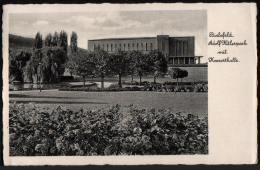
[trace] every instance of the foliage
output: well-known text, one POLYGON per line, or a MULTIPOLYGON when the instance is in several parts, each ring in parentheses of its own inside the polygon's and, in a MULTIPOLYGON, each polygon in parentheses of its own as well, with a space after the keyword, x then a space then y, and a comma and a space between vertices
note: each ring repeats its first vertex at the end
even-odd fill
POLYGON ((149 53, 150 62, 149 63, 152 73, 153 71, 154 79, 154 83, 156 83, 156 78, 160 75, 164 75, 168 70, 167 61, 165 57, 160 51, 154 50, 149 53))
POLYGON ((70 44, 71 52, 72 54, 76 54, 78 51, 77 39, 78 39, 77 33, 73 31, 71 35, 70 44))
POLYGON ((129 62, 128 58, 126 57, 126 53, 122 51, 119 51, 117 52, 113 54, 112 53, 109 62, 108 60, 109 64, 107 65, 109 65, 112 72, 118 75, 118 83, 119 87, 122 87, 121 77, 126 74, 127 74, 128 70, 129 62))
POLYGON ((52 40, 52 46, 58 46, 59 44, 59 38, 60 40, 59 35, 55 30, 52 40))
POLYGON ((82 110, 75 112, 59 107, 53 110, 41 109, 31 104, 27 105, 19 104, 11 104, 10 109, 9 118, 10 156, 32 156, 77 155, 83 156, 84 155, 156 155, 161 154, 165 155, 176 154, 208 154, 208 128, 207 117, 202 118, 189 114, 179 113, 175 113, 169 110, 165 110, 145 109, 132 106, 123 108, 118 105, 96 110, 82 110))
POLYGON ((151 68, 149 55, 144 55, 146 54, 138 53, 140 54, 136 55, 135 66, 136 72, 139 77, 140 81, 139 82, 141 86, 142 80, 142 76, 150 72, 151 71, 150 67, 151 68))
POLYGON ((37 49, 41 49, 43 47, 43 43, 42 36, 38 31, 35 37, 34 44, 34 48, 37 49))
POLYGON ((65 31, 61 31, 59 37, 59 44, 58 44, 62 49, 63 47, 63 50, 67 53, 68 40, 67 39, 67 33, 65 31))
POLYGON ((32 51, 30 48, 31 53, 24 50, 20 51, 14 47, 14 50, 10 50, 9 53, 10 58, 9 62, 10 80, 17 80, 23 82, 46 82, 50 83, 57 82, 59 76, 63 75, 65 69, 64 65, 67 60, 67 36, 66 32, 62 31, 61 30, 60 35, 56 32, 53 35, 49 33, 45 38, 44 45, 43 44, 42 36, 38 31, 35 37, 33 46, 32 51))
POLYGON ((52 34, 48 33, 50 34, 47 34, 46 38, 45 36, 45 42, 44 40, 45 43, 46 48, 47 47, 51 47, 52 45, 52 38, 53 40, 52 34))
POLYGON ((22 51, 17 52, 13 50, 9 50, 9 78, 11 81, 15 81, 14 80, 23 82, 24 78, 22 77, 24 77, 23 73, 27 63, 30 59, 31 57, 31 53, 22 51))
POLYGON ((178 85, 178 79, 181 78, 182 79, 188 76, 188 71, 178 68, 171 68, 169 71, 171 76, 173 79, 177 79, 177 87, 178 85))
POLYGON ((85 85, 85 80, 87 76, 93 76, 95 72, 95 63, 93 61, 93 53, 88 53, 88 55, 87 56, 81 55, 76 55, 72 62, 71 60, 71 68, 74 74, 81 76, 83 79, 84 87, 85 85))
POLYGON ((95 75, 101 78, 101 87, 103 90, 104 86, 104 77, 109 74, 111 73, 111 69, 110 66, 111 68, 110 61, 109 63, 110 58, 109 54, 103 50, 96 50, 94 53, 93 57, 93 61, 95 64, 95 75))

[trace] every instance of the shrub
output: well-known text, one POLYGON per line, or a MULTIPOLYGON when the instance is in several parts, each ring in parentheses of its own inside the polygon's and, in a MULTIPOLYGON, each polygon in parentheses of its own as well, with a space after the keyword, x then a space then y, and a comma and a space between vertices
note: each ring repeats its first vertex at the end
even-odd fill
POLYGON ((96 110, 81 110, 77 112, 64 109, 60 106, 53 110, 45 109, 41 109, 31 104, 27 105, 19 104, 10 104, 10 108, 9 119, 10 155, 16 156, 75 155, 141 155, 164 154, 208 154, 208 134, 207 117, 203 118, 190 114, 186 115, 182 113, 175 113, 169 110, 144 109, 133 106, 122 108, 118 105, 96 110))

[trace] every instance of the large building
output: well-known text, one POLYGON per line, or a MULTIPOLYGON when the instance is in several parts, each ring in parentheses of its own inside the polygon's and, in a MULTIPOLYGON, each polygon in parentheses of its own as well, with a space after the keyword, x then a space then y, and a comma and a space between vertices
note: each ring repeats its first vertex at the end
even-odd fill
POLYGON ((155 37, 149 37, 127 38, 116 38, 98 39, 88 40, 88 48, 90 51, 94 51, 97 49, 102 49, 110 53, 115 52, 119 50, 124 51, 140 51, 144 53, 148 53, 153 50, 159 50, 165 55, 167 59, 169 64, 176 65, 181 65, 200 64, 200 56, 195 56, 195 36, 179 37, 171 37, 167 35, 158 35, 155 37))

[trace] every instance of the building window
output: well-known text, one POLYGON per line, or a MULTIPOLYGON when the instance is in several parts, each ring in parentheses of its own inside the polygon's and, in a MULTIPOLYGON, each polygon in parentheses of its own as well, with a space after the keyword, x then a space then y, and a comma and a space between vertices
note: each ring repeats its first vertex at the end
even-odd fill
POLYGON ((176 46, 177 50, 176 51, 176 55, 179 56, 180 56, 179 43, 177 40, 176 46))
POLYGON ((117 44, 115 44, 115 50, 117 50, 117 44))
POLYGON ((162 42, 162 50, 165 51, 165 44, 166 43, 162 42))
POLYGON ((125 44, 123 44, 124 48, 124 52, 125 50, 125 44))
POLYGON ((109 51, 109 45, 107 43, 107 51, 109 51))
POLYGON ((174 59, 174 64, 179 64, 178 59, 176 56, 174 59))
POLYGON ((130 44, 128 42, 128 50, 130 50, 130 44))
POLYGON ((96 50, 96 45, 94 43, 94 50, 96 50))
POLYGON ((169 64, 173 64, 173 58, 169 58, 169 64))
POLYGON ((186 57, 185 60, 185 64, 189 64, 189 57, 186 57))
POLYGON ((145 49, 147 52, 147 43, 145 43, 145 49))
POLYGON ((103 43, 102 45, 102 49, 104 50, 105 49, 105 45, 103 43))
POLYGON ((141 43, 141 50, 143 50, 143 43, 141 43))
POLYGON ((184 45, 184 40, 182 43, 182 54, 184 57, 185 52, 184 45))
POLYGON ((185 58, 181 57, 179 59, 179 64, 184 64, 184 59, 185 58))
POLYGON ((113 51, 113 44, 111 44, 111 51, 113 51))
POLYGON ((154 44, 150 43, 150 48, 151 52, 153 49, 153 45, 154 44))
POLYGON ((139 44, 137 42, 137 52, 138 50, 139 44))
POLYGON ((191 57, 190 60, 190 64, 195 64, 194 57, 191 57))

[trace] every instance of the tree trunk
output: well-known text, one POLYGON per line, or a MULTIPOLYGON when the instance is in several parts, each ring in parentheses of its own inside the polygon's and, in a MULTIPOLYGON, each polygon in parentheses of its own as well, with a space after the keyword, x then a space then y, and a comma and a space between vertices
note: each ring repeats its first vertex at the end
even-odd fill
POLYGON ((104 75, 101 75, 101 89, 104 89, 104 75))
POLYGON ((83 86, 85 89, 85 76, 83 76, 83 86))
POLYGON ((121 74, 119 74, 119 78, 118 83, 119 87, 122 88, 121 78, 121 74))
POLYGON ((156 84, 156 76, 154 76, 154 84, 156 84))
POLYGON ((141 87, 142 80, 142 76, 140 74, 139 76, 139 84, 141 87))
POLYGON ((133 84, 133 80, 134 78, 133 74, 131 74, 131 84, 133 84))
POLYGON ((177 90, 179 88, 178 77, 177 79, 177 90))

